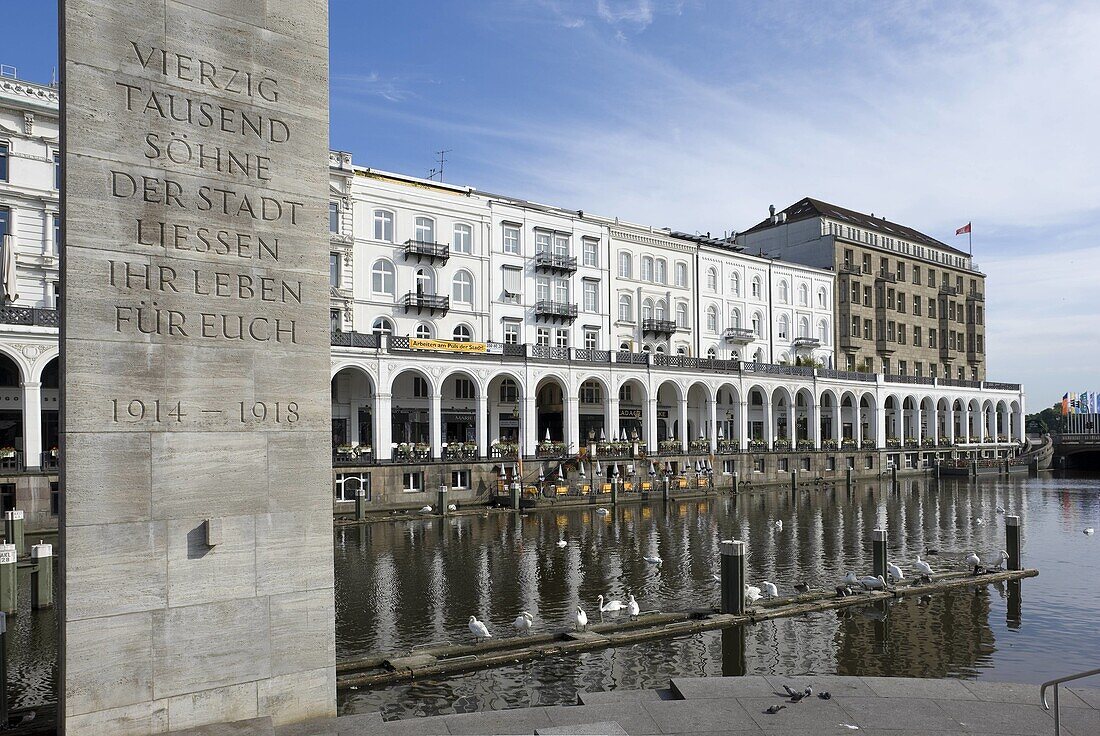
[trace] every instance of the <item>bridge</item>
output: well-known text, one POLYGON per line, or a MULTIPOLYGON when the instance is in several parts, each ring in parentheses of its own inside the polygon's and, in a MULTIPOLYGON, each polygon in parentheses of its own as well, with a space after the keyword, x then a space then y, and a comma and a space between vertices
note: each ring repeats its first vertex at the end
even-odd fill
POLYGON ((1068 433, 1051 435, 1053 459, 1053 467, 1068 469, 1100 469, 1100 432, 1068 433))

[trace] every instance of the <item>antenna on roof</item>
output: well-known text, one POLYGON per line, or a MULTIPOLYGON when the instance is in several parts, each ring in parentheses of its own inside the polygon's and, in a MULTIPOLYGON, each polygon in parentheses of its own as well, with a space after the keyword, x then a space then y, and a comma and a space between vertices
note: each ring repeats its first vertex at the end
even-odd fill
POLYGON ((50 87, 58 87, 57 74, 57 66, 53 66, 51 73, 51 78, 50 87))
POLYGON ((439 158, 439 164, 438 169, 433 168, 430 173, 428 178, 432 179, 437 173, 441 184, 444 180, 444 166, 446 162, 445 154, 450 152, 454 149, 443 149, 436 152, 439 158))

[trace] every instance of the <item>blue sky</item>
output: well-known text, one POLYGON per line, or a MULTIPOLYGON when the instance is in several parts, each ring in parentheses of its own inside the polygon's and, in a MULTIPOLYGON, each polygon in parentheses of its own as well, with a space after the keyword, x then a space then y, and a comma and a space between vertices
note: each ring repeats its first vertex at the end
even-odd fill
MULTIPOLYGON (((1100 267, 1100 148, 1094 139, 1100 116, 1094 71, 1100 67, 1100 5, 1093 2, 799 2, 773 3, 689 0, 516 0, 367 2, 331 0, 331 146, 353 152, 356 163, 423 176, 434 166, 434 150, 448 148, 447 181, 656 225, 716 233, 751 226, 774 204, 781 207, 808 195, 909 224, 947 242, 966 247, 953 229, 973 220, 975 259, 987 274, 989 378, 1026 383, 1031 410, 1051 404, 1066 390, 1100 390, 1100 341, 1087 337, 1100 320, 1095 284, 1100 267)), ((56 62, 55 3, 11 3, 5 9, 6 33, 0 62, 17 66, 23 78, 47 81, 56 62)))

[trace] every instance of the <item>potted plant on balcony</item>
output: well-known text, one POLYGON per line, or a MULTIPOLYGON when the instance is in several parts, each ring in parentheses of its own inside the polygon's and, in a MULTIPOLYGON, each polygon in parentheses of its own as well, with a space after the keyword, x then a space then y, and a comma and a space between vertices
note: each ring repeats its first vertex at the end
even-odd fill
POLYGON ((667 439, 659 442, 659 448, 662 453, 676 454, 682 451, 682 445, 679 439, 667 439))
POLYGON ((722 454, 732 454, 738 452, 740 446, 738 438, 732 437, 734 438, 719 438, 718 443, 718 452, 722 454))
POLYGON ((689 444, 689 451, 692 453, 709 453, 709 439, 705 438, 698 438, 700 439, 691 440, 689 444))
POLYGON ((940 447, 951 447, 953 443, 950 438, 946 437, 940 437, 938 445, 940 447))
POLYGON ((889 437, 886 441, 886 447, 892 449, 900 448, 902 445, 901 440, 895 437, 889 437))
POLYGON ((904 441, 906 447, 917 447, 918 443, 916 439, 912 437, 906 437, 904 441))
POLYGON ((772 449, 777 452, 782 451, 789 451, 791 448, 791 444, 789 440, 784 438, 779 438, 774 441, 772 445, 772 449))
POLYGON ((413 455, 415 459, 425 460, 430 458, 430 446, 426 443, 416 443, 413 448, 413 455))
POLYGON ((855 438, 842 438, 840 445, 842 449, 855 449, 856 445, 855 438))
POLYGON ((798 450, 805 451, 811 451, 815 449, 814 442, 809 439, 799 439, 797 442, 797 446, 798 450))
POLYGON ((759 438, 754 438, 749 440, 748 446, 750 451, 767 451, 767 443, 763 440, 759 438))
POLYGON ((500 440, 494 445, 493 449, 496 456, 505 459, 513 459, 518 457, 519 448, 518 444, 510 441, 500 440))
POLYGON ((930 437, 926 437, 922 439, 921 444, 924 447, 933 447, 937 444, 934 439, 930 437))
POLYGON ((863 439, 861 445, 861 449, 867 450, 871 450, 876 449, 876 443, 874 439, 863 439))

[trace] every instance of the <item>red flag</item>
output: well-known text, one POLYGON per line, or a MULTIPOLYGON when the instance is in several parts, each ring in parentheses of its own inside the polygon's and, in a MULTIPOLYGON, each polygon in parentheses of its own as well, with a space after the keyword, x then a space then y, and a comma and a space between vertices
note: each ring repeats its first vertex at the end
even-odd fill
POLYGON ((966 225, 956 230, 956 235, 966 234, 971 232, 971 224, 969 221, 966 225))

